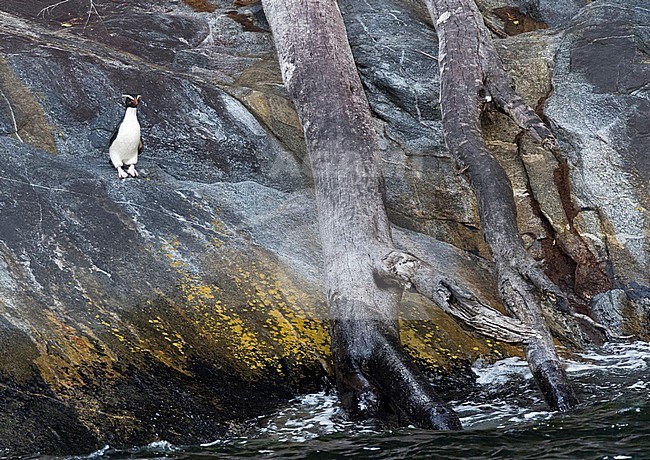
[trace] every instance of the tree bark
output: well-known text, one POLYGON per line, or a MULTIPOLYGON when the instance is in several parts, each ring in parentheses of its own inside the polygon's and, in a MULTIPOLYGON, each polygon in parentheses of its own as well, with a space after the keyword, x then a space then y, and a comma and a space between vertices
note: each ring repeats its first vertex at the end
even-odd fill
POLYGON ((569 410, 578 403, 559 360, 541 309, 541 301, 550 301, 563 311, 568 311, 568 300, 547 277, 525 249, 516 227, 515 204, 511 185, 504 170, 486 148, 481 131, 481 114, 491 101, 546 148, 551 149, 557 144, 553 135, 536 114, 514 91, 492 43, 490 35, 473 0, 425 0, 435 25, 439 41, 439 66, 440 70, 442 118, 447 146, 469 178, 476 196, 484 236, 493 254, 501 297, 510 312, 537 333, 525 347, 526 356, 533 374, 551 408, 558 410, 569 410))

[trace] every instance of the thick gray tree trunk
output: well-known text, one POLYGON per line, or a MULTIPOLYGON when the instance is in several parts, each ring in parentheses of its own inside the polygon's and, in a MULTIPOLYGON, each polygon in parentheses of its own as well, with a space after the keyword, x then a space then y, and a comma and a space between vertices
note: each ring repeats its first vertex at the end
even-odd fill
POLYGON ((497 108, 502 110, 546 148, 551 149, 556 143, 553 135, 531 108, 515 93, 492 43, 491 37, 473 0, 425 0, 435 25, 439 41, 439 66, 440 70, 442 118, 447 146, 468 175, 477 198, 483 233, 493 254, 501 297, 511 313, 534 330, 536 335, 525 348, 527 360, 548 404, 555 410, 569 410, 577 404, 577 400, 562 368, 542 312, 541 301, 551 301, 561 310, 568 311, 568 300, 547 277, 525 249, 516 227, 515 204, 511 185, 505 171, 488 151, 482 138, 480 117, 488 102, 493 101, 497 108))
MULTIPOLYGON (((327 282, 334 364, 338 391, 344 406, 352 416, 385 420, 390 413, 421 427, 441 429, 460 429, 458 417, 443 403, 403 349, 399 338, 398 311, 404 287, 412 287, 434 301, 454 317, 481 332, 505 341, 531 343, 528 350, 552 350, 548 333, 535 312, 531 316, 520 315, 527 323, 503 316, 482 304, 469 293, 419 259, 394 247, 383 199, 383 184, 378 147, 369 106, 351 54, 343 22, 335 0, 263 0, 264 11, 272 30, 285 86, 294 104, 304 130, 313 174, 327 282)), ((502 205, 505 209, 482 209, 489 225, 514 226, 514 210, 508 208, 511 200, 502 205)), ((469 102, 464 113, 470 123, 477 121, 482 105, 475 91, 466 98, 469 102)), ((477 191, 483 201, 493 192, 511 191, 506 177, 502 188, 477 191)), ((479 128, 477 123, 467 139, 482 147, 479 128)), ((483 171, 485 179, 504 181, 501 169, 493 179, 489 170, 483 171)))
POLYGON ((417 426, 442 429, 456 429, 461 427, 457 416, 442 402, 402 348, 399 338, 397 316, 404 283, 383 269, 385 257, 393 250, 390 228, 384 207, 379 152, 368 103, 351 54, 344 25, 335 0, 263 0, 264 11, 272 30, 285 86, 292 98, 304 130, 313 174, 328 289, 328 300, 332 325, 331 335, 337 385, 342 402, 351 415, 382 419, 388 405, 417 426))

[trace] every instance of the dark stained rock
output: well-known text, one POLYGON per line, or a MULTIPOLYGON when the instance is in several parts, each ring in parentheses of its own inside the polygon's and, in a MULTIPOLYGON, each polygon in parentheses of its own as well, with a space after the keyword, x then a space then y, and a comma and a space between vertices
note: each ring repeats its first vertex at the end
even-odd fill
POLYGON ((503 23, 503 31, 508 35, 516 35, 540 29, 544 29, 549 28, 547 24, 541 21, 537 21, 525 12, 522 12, 519 8, 509 7, 510 6, 497 8, 492 11, 503 23))
POLYGON ((534 19, 545 23, 555 27, 566 25, 579 11, 583 7, 590 2, 587 0, 514 0, 522 13, 526 13, 534 19))
MULTIPOLYGON (((620 295, 610 295, 608 299, 631 300, 634 306, 619 326, 630 331, 643 331, 639 324, 647 324, 650 313, 648 290, 650 283, 650 241, 647 234, 650 223, 650 195, 648 191, 650 176, 650 145, 647 119, 650 112, 650 68, 648 59, 650 12, 645 1, 607 1, 590 4, 572 22, 564 34, 556 56, 553 82, 554 92, 547 102, 545 112, 556 128, 562 142, 561 154, 568 167, 568 176, 571 182, 571 200, 575 209, 571 222, 597 261, 605 265, 614 288, 629 293, 625 299, 620 295)), ((602 300, 595 299, 594 303, 602 306, 602 300)), ((605 319, 609 316, 604 312, 601 317, 605 319)))

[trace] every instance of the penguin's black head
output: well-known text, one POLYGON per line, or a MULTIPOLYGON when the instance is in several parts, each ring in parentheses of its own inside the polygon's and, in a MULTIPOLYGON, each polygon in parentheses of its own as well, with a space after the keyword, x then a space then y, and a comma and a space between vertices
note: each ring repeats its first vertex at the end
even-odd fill
POLYGON ((141 95, 122 94, 122 98, 123 102, 126 108, 136 108, 140 102, 141 98, 141 95))

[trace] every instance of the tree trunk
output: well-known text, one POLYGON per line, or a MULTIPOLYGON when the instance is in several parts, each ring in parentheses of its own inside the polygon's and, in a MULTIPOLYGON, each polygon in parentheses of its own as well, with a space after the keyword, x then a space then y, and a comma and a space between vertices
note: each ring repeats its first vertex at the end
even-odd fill
MULTIPOLYGON (((383 420, 396 416, 422 428, 461 429, 458 417, 434 392, 429 382, 404 351, 399 338, 398 311, 404 287, 412 287, 468 326, 503 341, 528 343, 528 352, 535 374, 552 375, 548 365, 557 363, 548 332, 536 311, 526 316, 528 305, 515 302, 510 306, 520 319, 506 317, 484 305, 456 281, 448 278, 417 258, 394 247, 383 199, 383 181, 378 148, 369 106, 351 54, 343 22, 335 0, 263 0, 264 11, 272 30, 285 87, 293 101, 304 131, 312 169, 325 267, 336 383, 342 403, 349 413, 356 417, 383 420), (550 349, 553 353, 550 360, 545 355, 550 349)), ((465 134, 475 148, 466 148, 469 159, 478 151, 483 159, 471 170, 481 174, 479 178, 473 178, 488 239, 495 252, 504 297, 519 287, 511 261, 529 261, 521 244, 508 246, 511 238, 519 242, 514 223, 514 206, 507 177, 483 147, 478 119, 482 104, 476 87, 464 89, 467 96, 459 106, 463 116, 456 121, 447 115, 444 122, 452 134, 447 139, 453 151, 457 139, 462 147, 465 134), (510 193, 510 199, 492 200, 493 193, 510 193), (505 245, 492 244, 502 234, 506 237, 505 245), (473 126, 467 131, 459 130, 466 119, 473 126), (501 247, 514 247, 514 252, 496 252, 501 247)), ((466 79, 477 75, 479 66, 464 71, 466 79)), ((532 264, 526 274, 537 277, 532 264)), ((547 379, 552 385, 561 380, 547 379)), ((442 93, 449 90, 446 82, 442 93)), ((562 391, 546 392, 561 395, 562 391)))
POLYGON ((562 368, 542 313, 541 301, 551 301, 564 312, 568 309, 568 300, 546 276, 525 249, 516 226, 515 206, 511 184, 505 172, 486 148, 481 132, 481 113, 491 100, 546 148, 551 149, 557 142, 537 114, 513 91, 480 13, 472 0, 425 0, 435 25, 439 40, 439 65, 440 71, 442 119, 447 145, 461 167, 468 175, 477 199, 483 232, 494 258, 500 294, 509 311, 537 333, 525 348, 527 360, 548 404, 555 410, 569 410, 577 404, 577 400, 562 368))
POLYGON ((404 282, 384 269, 383 258, 393 250, 389 223, 384 207, 379 152, 368 103, 351 54, 344 25, 335 0, 263 0, 264 11, 272 30, 285 86, 293 101, 303 127, 312 168, 327 281, 333 353, 337 386, 344 407, 355 417, 385 419, 388 406, 398 415, 421 427, 441 429, 459 429, 461 425, 455 413, 441 401, 425 378, 404 351, 400 343, 397 316, 404 282))

